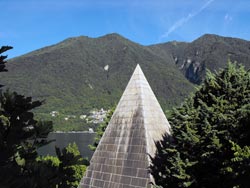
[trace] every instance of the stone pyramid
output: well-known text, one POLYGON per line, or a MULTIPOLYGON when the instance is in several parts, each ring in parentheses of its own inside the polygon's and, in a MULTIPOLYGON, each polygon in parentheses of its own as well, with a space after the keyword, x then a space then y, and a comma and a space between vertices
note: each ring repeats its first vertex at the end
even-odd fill
POLYGON ((123 94, 99 144, 94 153, 89 166, 79 186, 81 188, 140 188, 151 187, 150 184, 153 180, 148 172, 148 168, 150 164, 150 159, 148 155, 154 156, 156 149, 155 142, 162 139, 162 135, 166 133, 170 134, 170 126, 155 96, 142 71, 138 64, 123 94))

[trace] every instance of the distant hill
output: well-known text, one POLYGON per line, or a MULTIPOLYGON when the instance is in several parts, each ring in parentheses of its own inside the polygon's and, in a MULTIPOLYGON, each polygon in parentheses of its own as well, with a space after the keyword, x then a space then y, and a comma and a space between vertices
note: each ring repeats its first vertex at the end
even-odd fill
POLYGON ((187 79, 193 83, 197 84, 201 83, 205 76, 205 70, 208 69, 212 71, 225 67, 228 60, 231 60, 232 62, 236 61, 242 64, 247 68, 250 68, 250 42, 248 41, 236 38, 217 36, 219 35, 206 34, 190 43, 178 42, 171 42, 149 46, 155 51, 161 51, 161 53, 168 52, 166 53, 171 54, 176 64, 187 79))
POLYGON ((8 72, 0 74, 2 83, 8 87, 29 96, 33 96, 36 99, 46 99, 46 104, 41 107, 37 113, 44 114, 48 114, 52 111, 58 111, 66 115, 76 115, 87 114, 91 109, 95 108, 99 109, 102 108, 106 109, 112 107, 117 103, 123 92, 136 65, 140 64, 148 80, 162 105, 165 109, 181 102, 185 96, 193 90, 193 86, 175 66, 170 55, 163 58, 151 49, 128 40, 117 34, 110 34, 99 38, 77 37, 65 40, 55 45, 43 48, 13 59, 9 60, 7 67, 8 72))
POLYGON ((83 115, 87 115, 93 109, 108 109, 116 104, 123 92, 136 65, 140 64, 151 86, 162 106, 165 110, 181 103, 186 96, 194 90, 194 84, 200 84, 204 77, 206 68, 213 70, 223 67, 226 63, 228 58, 242 63, 248 68, 250 64, 250 42, 239 39, 228 38, 212 35, 205 35, 196 40, 191 43, 177 42, 171 42, 147 46, 143 46, 133 42, 117 34, 109 34, 99 38, 77 37, 67 39, 57 44, 43 48, 9 60, 7 67, 8 72, 0 74, 1 83, 12 89, 28 96, 32 96, 36 99, 46 99, 46 104, 36 111, 37 116, 46 119, 50 118, 55 120, 55 130, 73 130, 86 129, 88 125, 84 127, 82 125, 87 123, 80 120, 67 121, 62 118, 66 116, 70 117, 83 115), (62 115, 57 118, 53 117, 48 113, 53 111, 57 111, 62 115))

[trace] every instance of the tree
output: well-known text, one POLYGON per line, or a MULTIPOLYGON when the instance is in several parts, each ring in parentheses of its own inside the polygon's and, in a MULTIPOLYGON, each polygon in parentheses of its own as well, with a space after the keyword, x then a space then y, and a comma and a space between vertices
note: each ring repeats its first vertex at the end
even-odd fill
MULTIPOLYGON (((8 91, 3 92, 1 89, 0 94, 0 166, 0 181, 1 187, 33 187, 34 178, 34 174, 30 171, 30 167, 34 165, 34 162, 37 156, 37 148, 38 148, 50 142, 45 139, 47 137, 48 133, 52 131, 52 122, 39 122, 34 119, 34 116, 31 110, 41 105, 43 103, 40 101, 32 101, 32 97, 25 97, 14 92, 12 93, 8 91)), ((6 71, 5 66, 7 56, 1 55, 0 58, 0 72, 6 71)), ((0 54, 13 48, 9 46, 4 46, 0 48, 0 54)))
MULTIPOLYGON (((10 46, 3 46, 0 48, 0 72, 4 72, 8 71, 5 69, 5 65, 6 61, 5 60, 7 57, 7 55, 1 55, 3 53, 13 48, 10 46)), ((0 89, 2 87, 1 83, 0 85, 0 89)))
POLYGON ((62 151, 61 152, 59 148, 56 148, 56 152, 58 157, 60 161, 59 170, 60 181, 58 185, 59 185, 59 188, 76 187, 77 187, 80 181, 83 176, 86 169, 86 165, 89 165, 89 162, 81 157, 80 153, 76 144, 74 142, 73 144, 69 144, 66 148, 62 149, 62 151))
POLYGON ((34 103, 30 97, 25 97, 16 93, 11 93, 7 91, 0 93, 0 162, 1 171, 0 169, 0 181, 2 186, 11 187, 25 186, 26 187, 33 187, 32 183, 33 181, 34 175, 30 169, 33 166, 37 156, 37 149, 42 146, 50 142, 46 140, 48 133, 52 131, 52 122, 39 122, 34 119, 33 113, 29 111, 43 104, 39 101, 34 101, 34 103), (15 180, 12 178, 15 177, 15 180))
POLYGON ((172 127, 172 137, 164 136, 162 141, 157 143, 157 152, 155 158, 152 159, 151 172, 155 179, 156 184, 164 187, 171 188, 184 187, 201 188, 215 187, 228 188, 232 187, 243 188, 249 187, 250 169, 250 72, 245 70, 243 66, 235 64, 229 62, 227 67, 219 72, 214 74, 208 71, 207 77, 204 83, 200 88, 193 96, 186 100, 182 106, 174 110, 169 120, 172 127))
POLYGON ((40 156, 37 160, 39 164, 39 176, 44 178, 40 179, 50 180, 49 182, 43 181, 39 182, 40 185, 44 185, 40 187, 55 188, 55 187, 60 188, 70 188, 77 187, 86 170, 86 166, 89 165, 89 162, 81 157, 79 150, 76 144, 74 143, 70 144, 66 147, 61 150, 59 150, 61 149, 56 147, 56 151, 57 157, 49 156, 40 156), (43 173, 45 169, 46 171, 50 173, 43 173))
MULTIPOLYGON (((6 61, 4 60, 8 57, 5 55, 0 55, 0 72, 7 71, 5 68, 5 65, 6 61)), ((2 46, 0 49, 0 54, 1 54, 13 48, 14 47, 8 46, 2 46)))
MULTIPOLYGON (((4 93, 1 89, 0 94, 0 187, 3 188, 45 188, 56 188, 54 187, 62 188, 77 187, 78 184, 86 168, 88 162, 82 158, 76 144, 69 145, 69 146, 61 150, 56 147, 57 157, 48 156, 46 157, 38 157, 37 149, 51 142, 47 140, 47 136, 53 129, 52 122, 46 121, 39 121, 35 120, 32 111, 44 103, 41 101, 32 101, 32 98, 17 94, 16 92, 4 91, 4 93)), ((0 71, 7 71, 5 68, 5 60, 8 56, 0 56, 0 71)), ((12 48, 7 46, 0 49, 0 54, 12 48)))

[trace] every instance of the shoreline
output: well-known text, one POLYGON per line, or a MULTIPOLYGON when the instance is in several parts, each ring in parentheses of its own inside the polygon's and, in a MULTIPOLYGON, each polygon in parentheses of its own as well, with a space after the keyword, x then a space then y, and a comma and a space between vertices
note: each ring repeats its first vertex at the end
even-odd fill
POLYGON ((93 134, 97 132, 87 131, 54 131, 50 133, 88 133, 93 134))

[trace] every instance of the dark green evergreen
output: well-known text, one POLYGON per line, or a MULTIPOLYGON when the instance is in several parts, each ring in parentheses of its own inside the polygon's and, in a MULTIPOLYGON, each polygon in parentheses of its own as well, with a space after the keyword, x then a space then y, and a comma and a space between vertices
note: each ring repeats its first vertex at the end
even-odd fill
POLYGON ((186 100, 180 108, 174 110, 169 120, 172 127, 172 137, 165 136, 161 142, 157 143, 157 153, 152 163, 151 170, 157 185, 168 188, 186 187, 199 188, 208 188, 212 187, 229 188, 244 188, 249 187, 250 171, 250 71, 246 71, 243 66, 231 63, 228 63, 227 67, 219 72, 214 74, 208 72, 205 82, 193 96, 186 100))
MULTIPOLYGON (((6 63, 5 59, 7 58, 7 55, 0 55, 0 72, 7 71, 5 68, 5 63, 6 63)), ((14 47, 8 46, 2 46, 0 49, 0 54, 1 54, 13 48, 14 47)))
MULTIPOLYGON (((52 122, 46 121, 38 121, 34 119, 34 115, 31 111, 40 106, 44 103, 40 101, 32 101, 32 97, 27 97, 20 95, 15 92, 3 91, 1 89, 0 94, 0 188, 51 188, 70 188, 77 187, 79 182, 85 171, 88 162, 82 158, 76 144, 71 144, 67 147, 62 149, 62 151, 56 147, 57 157, 48 156, 44 157, 38 156, 37 149, 51 142, 47 138, 48 134, 53 130, 52 122)), ((0 56, 0 71, 5 71, 5 63, 4 59, 8 56, 0 56)), ((0 54, 12 48, 10 47, 2 47, 0 50, 0 54)))
MULTIPOLYGON (((41 105, 43 103, 40 101, 32 101, 32 97, 25 97, 14 92, 12 93, 8 91, 3 92, 1 89, 0 94, 0 187, 6 188, 17 187, 37 187, 34 184, 36 176, 31 169, 34 165, 37 155, 37 148, 38 148, 50 142, 45 139, 47 137, 48 133, 52 131, 52 122, 47 122, 43 121, 39 122, 35 120, 32 112, 29 112, 33 109, 41 105)), ((1 71, 5 71, 5 63, 4 59, 8 56, 0 56, 0 65, 1 71)), ((0 54, 12 48, 7 46, 0 49, 0 54)))
POLYGON ((62 151, 58 148, 56 148, 56 152, 59 160, 60 160, 60 162, 58 170, 58 174, 60 182, 58 184, 58 188, 64 188, 77 187, 80 181, 83 176, 86 169, 86 165, 90 165, 88 161, 82 158, 78 149, 77 145, 74 143, 73 144, 69 144, 67 147, 62 149, 62 151))
POLYGON ((32 187, 33 177, 34 174, 29 170, 35 160, 37 156, 36 149, 41 146, 47 143, 47 141, 43 139, 45 135, 49 133, 52 126, 50 123, 46 123, 44 127, 40 127, 44 123, 39 123, 33 119, 33 114, 29 110, 35 107, 40 105, 40 102, 32 102, 30 98, 26 98, 15 93, 1 93, 0 98, 0 105, 1 103, 0 112, 0 156, 0 181, 2 187, 32 187))
POLYGON ((82 158, 78 149, 77 145, 74 143, 73 144, 69 144, 67 147, 62 149, 56 148, 56 151, 57 157, 49 156, 41 156, 37 158, 37 162, 39 167, 38 171, 39 175, 43 181, 39 181, 39 185, 43 185, 40 187, 53 188, 76 188, 78 185, 86 170, 86 166, 89 164, 88 161, 82 158), (50 180, 48 181, 45 180, 50 180))

